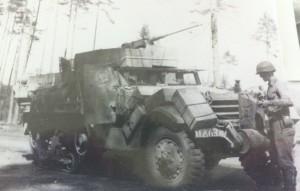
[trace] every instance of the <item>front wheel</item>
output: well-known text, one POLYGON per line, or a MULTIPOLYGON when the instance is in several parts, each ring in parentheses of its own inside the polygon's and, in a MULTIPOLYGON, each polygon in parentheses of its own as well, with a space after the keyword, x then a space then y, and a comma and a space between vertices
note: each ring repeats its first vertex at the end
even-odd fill
POLYGON ((146 181, 151 184, 155 186, 168 188, 172 188, 184 186, 191 183, 195 181, 200 181, 202 177, 204 169, 204 155, 200 149, 196 149, 194 143, 188 138, 187 134, 183 131, 177 133, 163 127, 158 127, 150 136, 147 143, 145 154, 145 159, 147 171, 146 181))

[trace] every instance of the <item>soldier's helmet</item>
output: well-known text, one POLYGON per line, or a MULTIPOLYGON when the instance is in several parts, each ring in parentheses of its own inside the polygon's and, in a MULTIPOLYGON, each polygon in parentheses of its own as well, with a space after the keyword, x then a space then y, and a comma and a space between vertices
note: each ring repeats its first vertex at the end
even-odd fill
POLYGON ((256 68, 256 72, 258 72, 255 74, 259 74, 265 72, 275 72, 276 70, 274 66, 271 62, 267 61, 263 61, 259 63, 256 68))

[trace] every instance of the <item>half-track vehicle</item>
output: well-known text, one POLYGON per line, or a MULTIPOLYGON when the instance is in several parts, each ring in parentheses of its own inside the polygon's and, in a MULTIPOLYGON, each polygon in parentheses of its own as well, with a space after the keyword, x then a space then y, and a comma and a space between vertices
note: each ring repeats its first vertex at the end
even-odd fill
POLYGON ((76 54, 74 60, 60 59, 60 72, 29 77, 27 81, 16 92, 15 96, 23 113, 23 120, 25 135, 29 135, 35 163, 39 165, 46 165, 48 161, 58 161, 62 169, 68 172, 76 171, 87 155, 96 152, 100 153, 111 152, 117 159, 128 162, 132 171, 143 177, 146 182, 159 187, 174 188, 201 181, 205 169, 210 169, 216 166, 221 159, 240 156, 242 164, 247 172, 254 178, 258 177, 251 169, 268 164, 265 160, 252 160, 251 150, 255 150, 261 154, 263 159, 268 156, 264 153, 269 141, 258 130, 264 126, 263 114, 256 113, 255 95, 242 93, 238 94, 228 90, 224 90, 202 86, 198 70, 176 68, 178 60, 173 49, 154 45, 146 46, 140 44, 145 41, 124 44, 121 48, 103 49, 76 54))

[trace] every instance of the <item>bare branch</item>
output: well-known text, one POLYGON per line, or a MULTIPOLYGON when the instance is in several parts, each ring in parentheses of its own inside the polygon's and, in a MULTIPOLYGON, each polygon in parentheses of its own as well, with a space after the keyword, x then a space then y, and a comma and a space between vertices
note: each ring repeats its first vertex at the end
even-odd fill
POLYGON ((194 9, 195 10, 190 10, 190 13, 196 13, 202 15, 207 15, 212 11, 210 9, 206 9, 202 10, 194 9))
POLYGON ((101 9, 105 14, 105 15, 109 21, 113 24, 115 24, 115 23, 111 17, 109 12, 105 9, 101 9))

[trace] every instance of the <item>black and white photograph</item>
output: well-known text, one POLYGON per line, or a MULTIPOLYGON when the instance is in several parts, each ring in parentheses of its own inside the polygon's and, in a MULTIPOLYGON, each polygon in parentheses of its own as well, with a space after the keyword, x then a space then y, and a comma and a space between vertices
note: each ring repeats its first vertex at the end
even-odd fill
POLYGON ((300 191, 300 152, 300 0, 82 0, 0 0, 0 191, 300 191))

